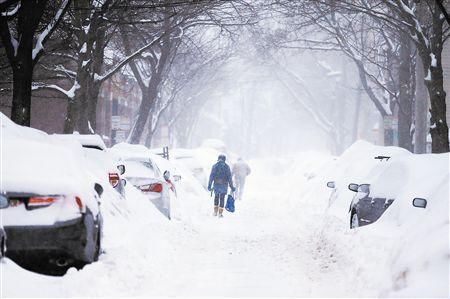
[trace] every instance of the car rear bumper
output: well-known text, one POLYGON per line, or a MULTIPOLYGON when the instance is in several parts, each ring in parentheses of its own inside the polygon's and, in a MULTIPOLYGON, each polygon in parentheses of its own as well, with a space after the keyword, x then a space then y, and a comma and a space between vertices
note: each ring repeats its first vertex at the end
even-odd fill
POLYGON ((87 242, 87 228, 84 221, 85 217, 84 216, 68 221, 58 222, 53 225, 47 226, 6 226, 5 229, 7 237, 7 250, 6 255, 11 258, 28 256, 33 255, 37 255, 41 257, 62 257, 69 258, 80 261, 86 261, 85 250, 87 242))

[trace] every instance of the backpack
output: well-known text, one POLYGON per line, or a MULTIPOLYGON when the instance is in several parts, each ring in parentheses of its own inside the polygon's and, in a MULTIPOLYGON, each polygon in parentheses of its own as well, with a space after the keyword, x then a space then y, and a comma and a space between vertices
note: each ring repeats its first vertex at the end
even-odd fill
POLYGON ((220 162, 216 164, 216 166, 214 178, 214 182, 218 184, 227 184, 228 182, 227 165, 224 163, 220 163, 220 162))
POLYGON ((227 200, 225 208, 228 212, 234 213, 235 211, 235 204, 234 206, 235 201, 232 195, 230 193, 227 197, 227 200))

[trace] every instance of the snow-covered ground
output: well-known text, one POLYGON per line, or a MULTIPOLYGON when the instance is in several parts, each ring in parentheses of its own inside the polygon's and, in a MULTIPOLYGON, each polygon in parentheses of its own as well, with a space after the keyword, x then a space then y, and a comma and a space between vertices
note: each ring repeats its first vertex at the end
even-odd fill
POLYGON ((36 274, 23 270, 7 258, 2 262, 2 295, 8 297, 13 296, 64 296, 236 296, 307 296, 313 294, 312 283, 314 270, 318 276, 322 266, 311 270, 312 261, 311 248, 315 246, 312 229, 318 225, 310 221, 310 207, 292 211, 289 202, 293 191, 283 187, 283 179, 276 173, 268 174, 267 167, 274 166, 254 160, 255 175, 250 179, 245 199, 237 204, 237 213, 226 214, 224 220, 212 217, 212 200, 205 191, 200 197, 188 196, 179 200, 191 201, 178 208, 189 215, 179 215, 178 219, 167 221, 141 194, 130 187, 126 190, 128 197, 127 201, 102 202, 105 221, 105 252, 98 263, 86 266, 82 271, 71 270, 63 277, 50 277, 36 274), (16 281, 27 281, 27 288, 20 288, 16 281), (264 190, 261 185, 270 185, 270 189, 264 190))
MULTIPOLYGON (((415 214, 413 221, 402 220, 399 208, 408 206, 396 201, 376 224, 354 230, 349 230, 346 209, 352 194, 342 188, 349 181, 369 174, 373 163, 373 154, 383 150, 400 156, 407 162, 409 155, 397 149, 380 149, 364 143, 358 143, 338 159, 315 152, 302 153, 294 157, 258 159, 250 161, 252 171, 242 201, 236 202, 236 212, 221 219, 212 216, 212 198, 191 175, 185 173, 178 187, 178 198, 171 204, 174 210, 172 221, 168 221, 141 193, 128 184, 126 188, 127 199, 103 196, 101 207, 104 219, 104 253, 98 262, 87 266, 79 271, 71 268, 64 277, 44 276, 24 270, 5 257, 0 264, 1 297, 168 296, 279 296, 314 297, 356 297, 401 296, 448 297, 449 236, 448 209, 448 168, 432 163, 448 161, 448 155, 435 158, 429 155, 424 157, 428 162, 446 181, 427 186, 435 191, 420 196, 427 196, 430 207, 415 214), (331 191, 325 185, 329 179, 335 179, 341 191, 329 202, 331 191), (422 238, 426 238, 427 247, 419 246, 422 238), (393 218, 397 222, 390 230, 393 218)), ((397 195, 401 198, 405 194, 404 190, 397 195)))

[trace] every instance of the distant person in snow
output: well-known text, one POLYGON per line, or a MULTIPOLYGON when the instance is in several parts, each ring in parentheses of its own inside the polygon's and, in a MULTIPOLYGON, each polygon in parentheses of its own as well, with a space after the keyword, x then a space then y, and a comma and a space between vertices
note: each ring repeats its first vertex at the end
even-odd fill
POLYGON ((248 164, 240 157, 239 157, 236 163, 233 165, 232 172, 236 186, 237 193, 236 198, 240 200, 242 199, 246 178, 251 172, 251 170, 248 164))
POLYGON ((208 186, 208 190, 210 191, 214 190, 215 195, 214 200, 214 216, 223 217, 223 213, 225 197, 228 191, 228 184, 232 191, 235 191, 233 184, 231 172, 230 167, 225 163, 226 159, 225 155, 222 154, 218 156, 218 161, 213 165, 210 176, 208 186))

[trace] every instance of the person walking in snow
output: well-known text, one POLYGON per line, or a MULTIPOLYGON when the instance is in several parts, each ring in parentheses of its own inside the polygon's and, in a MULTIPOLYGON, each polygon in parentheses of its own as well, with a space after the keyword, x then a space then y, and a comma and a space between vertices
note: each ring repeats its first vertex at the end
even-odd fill
POLYGON ((248 164, 240 157, 239 157, 236 163, 233 165, 232 172, 236 186, 237 193, 236 197, 240 200, 242 199, 246 178, 251 172, 251 170, 248 164))
POLYGON ((208 190, 211 191, 213 190, 215 194, 214 199, 214 216, 223 217, 223 213, 225 197, 228 191, 228 184, 232 191, 235 191, 233 184, 231 172, 230 168, 226 162, 226 156, 222 154, 218 156, 218 161, 213 165, 210 176, 208 186, 208 190))

